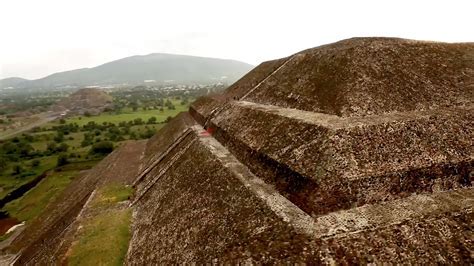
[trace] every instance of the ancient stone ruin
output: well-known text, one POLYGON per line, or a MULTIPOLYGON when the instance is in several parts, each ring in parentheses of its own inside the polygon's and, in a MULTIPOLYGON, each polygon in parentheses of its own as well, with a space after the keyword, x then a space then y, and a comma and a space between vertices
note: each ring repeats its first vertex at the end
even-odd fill
MULTIPOLYGON (((472 187, 474 152, 474 114, 473 110, 474 78, 474 43, 452 44, 385 38, 355 38, 303 51, 289 57, 263 63, 221 94, 202 98, 193 103, 189 111, 176 117, 147 142, 137 175, 132 177, 135 194, 130 203, 134 210, 133 233, 125 263, 131 265, 170 264, 174 263, 279 262, 346 263, 469 263, 473 261, 473 222, 474 191, 472 187)), ((43 240, 62 236, 50 227, 43 225, 50 231, 41 238, 30 231, 37 241, 16 242, 18 250, 26 250, 16 262, 41 262, 58 255, 56 242, 43 240)), ((78 201, 63 203, 83 205, 91 189, 76 191, 78 201)), ((105 162, 98 166, 103 171, 117 171, 105 162)), ((91 176, 87 180, 87 187, 93 187, 98 181, 91 176)), ((63 228, 74 219, 64 219, 63 228)))
POLYGON ((51 110, 58 112, 64 112, 70 115, 82 115, 87 113, 92 115, 96 115, 113 106, 113 101, 112 96, 103 91, 99 89, 93 88, 83 88, 73 93, 52 106, 51 110))
POLYGON ((278 261, 343 262, 451 262, 472 261, 473 239, 472 228, 474 191, 471 187, 474 151, 473 140, 474 44, 451 44, 380 38, 356 38, 307 50, 286 58, 263 63, 233 85, 222 95, 202 98, 193 104, 189 113, 180 115, 149 141, 142 172, 135 181, 136 188, 134 233, 126 263, 137 265, 152 263, 249 261, 272 262, 278 261))

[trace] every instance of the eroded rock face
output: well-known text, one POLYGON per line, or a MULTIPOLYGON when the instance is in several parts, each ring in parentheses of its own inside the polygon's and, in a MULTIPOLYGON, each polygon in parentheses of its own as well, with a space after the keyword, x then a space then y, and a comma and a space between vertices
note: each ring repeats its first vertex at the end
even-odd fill
POLYGON ((231 261, 356 263, 381 262, 421 263, 426 262, 472 262, 472 208, 474 201, 472 185, 474 153, 473 139, 474 43, 451 44, 384 38, 356 38, 303 51, 287 58, 263 63, 233 85, 224 94, 200 99, 191 105, 189 115, 183 114, 161 130, 148 144, 147 160, 135 182, 137 193, 133 203, 135 208, 134 233, 127 258, 127 264, 186 262, 227 262, 231 261))

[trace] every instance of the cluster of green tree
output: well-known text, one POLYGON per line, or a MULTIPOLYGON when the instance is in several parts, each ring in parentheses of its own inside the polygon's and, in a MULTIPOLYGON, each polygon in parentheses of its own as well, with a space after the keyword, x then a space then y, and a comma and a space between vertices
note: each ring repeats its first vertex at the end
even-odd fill
MULTIPOLYGON (((11 175, 18 175, 21 177, 27 176, 35 174, 32 170, 41 165, 40 157, 57 155, 57 167, 69 163, 71 158, 80 159, 81 155, 74 153, 68 153, 69 149, 69 145, 66 143, 48 142, 46 150, 42 151, 34 149, 30 143, 31 138, 27 135, 23 135, 22 137, 16 137, 12 139, 4 141, 0 146, 0 172, 4 172, 6 169, 11 168, 11 175), (25 171, 21 163, 21 161, 30 160, 29 171, 25 171)), ((89 151, 89 155, 93 157, 100 157, 109 153, 113 150, 114 146, 111 141, 97 141, 99 142, 93 143, 89 151)))
MULTIPOLYGON (((174 104, 168 99, 164 100, 163 98, 156 98, 158 99, 137 100, 131 101, 127 99, 119 99, 114 101, 113 109, 104 110, 106 111, 116 113, 120 113, 124 107, 128 107, 132 109, 132 111, 137 111, 141 108, 142 111, 150 110, 157 110, 163 113, 166 107, 169 110, 175 110, 176 108, 174 104)), ((186 98, 185 100, 182 100, 182 105, 186 104, 190 101, 186 98)))
MULTIPOLYGON (((137 132, 131 130, 131 127, 135 125, 141 125, 145 124, 141 118, 138 118, 134 120, 129 122, 120 122, 118 126, 112 123, 108 123, 105 128, 102 124, 100 128, 96 128, 84 133, 84 138, 81 144, 82 148, 104 140, 116 142, 125 140, 126 139, 146 139, 152 137, 156 132, 154 129, 147 126, 145 126, 145 131, 138 134, 137 132)), ((149 119, 148 124, 156 123, 156 118, 153 117, 149 119)))
MULTIPOLYGON (((72 132, 88 132, 96 130, 102 131, 106 131, 111 128, 120 127, 124 127, 129 128, 136 125, 151 125, 161 123, 167 123, 172 117, 168 117, 164 122, 158 122, 157 118, 153 116, 146 121, 141 118, 135 118, 134 120, 126 121, 119 122, 117 126, 115 123, 108 122, 104 122, 101 124, 94 121, 90 121, 86 124, 81 127, 76 123, 68 123, 66 124, 64 120, 60 120, 60 125, 54 126, 49 129, 38 127, 34 128, 31 132, 39 132, 48 131, 52 130, 58 132, 54 138, 55 142, 60 142, 64 140, 65 136, 69 135, 72 132)), ((36 139, 30 135, 31 141, 35 141, 36 139)))
POLYGON ((128 107, 137 112, 140 108, 143 110, 158 110, 162 111, 166 108, 173 111, 176 107, 170 99, 174 99, 174 102, 179 101, 181 105, 187 105, 190 101, 193 98, 207 94, 209 91, 213 91, 214 87, 210 86, 206 86, 206 89, 201 90, 197 88, 190 87, 188 88, 192 93, 180 87, 179 86, 170 90, 165 90, 165 88, 151 88, 143 86, 138 86, 133 88, 117 90, 110 93, 114 98, 114 108, 105 111, 120 112, 123 108, 128 107), (196 93, 197 90, 201 93, 196 93))
MULTIPOLYGON (((93 157, 102 157, 110 153, 114 150, 114 145, 112 142, 108 141, 99 141, 101 142, 94 143, 89 151, 89 155, 93 157)), ((69 163, 71 158, 80 158, 80 155, 73 153, 68 154, 64 153, 60 153, 58 157, 56 166, 59 167, 65 165, 69 163)))
POLYGON ((7 95, 1 98, 0 101, 2 107, 0 109, 0 115, 8 115, 13 114, 18 112, 29 111, 36 112, 44 112, 59 99, 65 96, 65 94, 61 92, 56 93, 41 93, 25 94, 23 93, 19 94, 7 95))
POLYGON ((123 99, 130 102, 137 101, 146 103, 147 101, 156 99, 161 98, 172 98, 174 99, 182 97, 183 98, 195 98, 206 95, 220 92, 226 89, 229 86, 226 84, 215 84, 211 85, 164 85, 142 86, 138 86, 130 88, 123 88, 115 90, 109 93, 116 99, 123 99))
POLYGON ((12 175, 18 175, 27 176, 33 174, 35 174, 30 171, 24 173, 23 168, 19 163, 23 160, 29 160, 34 159, 31 164, 31 167, 39 167, 39 161, 34 158, 42 157, 43 153, 35 150, 27 139, 28 138, 22 138, 16 137, 9 140, 4 141, 0 146, 0 172, 4 172, 12 163, 12 175))

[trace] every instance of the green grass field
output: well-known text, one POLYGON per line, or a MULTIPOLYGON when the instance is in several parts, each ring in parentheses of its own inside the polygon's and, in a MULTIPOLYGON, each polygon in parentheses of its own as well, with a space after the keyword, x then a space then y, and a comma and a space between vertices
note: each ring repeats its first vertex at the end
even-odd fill
MULTIPOLYGON (((66 123, 77 123, 80 127, 92 121, 98 124, 101 124, 105 122, 117 124, 124 121, 126 122, 131 121, 137 118, 140 118, 146 122, 150 117, 156 117, 158 122, 165 121, 167 117, 175 117, 179 112, 188 111, 189 105, 181 105, 179 100, 170 100, 176 108, 175 110, 168 110, 166 107, 162 112, 158 110, 143 110, 140 108, 136 111, 134 111, 130 108, 124 108, 120 114, 103 113, 99 115, 87 117, 83 116, 69 117, 71 118, 66 119, 66 123)), ((48 128, 55 125, 59 125, 59 121, 55 121, 49 123, 44 126, 48 128)))
POLYGON ((50 202, 52 202, 77 175, 80 171, 74 170, 70 171, 54 172, 46 177, 36 186, 20 198, 9 203, 2 209, 6 211, 12 216, 21 221, 28 221, 38 216, 50 202))
POLYGON ((132 195, 133 191, 131 187, 116 183, 112 183, 103 188, 100 189, 97 195, 91 203, 92 208, 105 207, 111 206, 114 204, 128 199, 128 197, 132 195))
POLYGON ((57 156, 49 156, 47 157, 43 157, 39 159, 40 163, 39 167, 31 167, 31 160, 26 160, 19 163, 25 170, 22 174, 28 174, 27 176, 15 175, 12 174, 12 169, 11 167, 7 169, 0 174, 0 198, 2 198, 15 189, 28 182, 32 180, 37 176, 50 169, 55 168, 57 160, 57 156))
POLYGON ((131 209, 125 209, 123 210, 117 210, 103 213, 97 216, 92 218, 83 225, 82 232, 78 241, 73 243, 69 257, 67 259, 69 265, 121 265, 125 257, 128 248, 128 244, 131 234, 129 226, 131 218, 131 209))
MULTIPOLYGON (((75 154, 67 160, 74 163, 61 166, 61 172, 56 169, 59 152, 46 151, 48 143, 55 142, 54 137, 58 134, 52 128, 61 124, 59 120, 40 125, 43 131, 31 133, 37 141, 29 142, 36 152, 44 152, 43 157, 39 156, 36 160, 40 162, 38 166, 33 166, 32 161, 21 158, 16 162, 10 162, 4 171, 0 172, 0 198, 5 197, 8 193, 29 182, 44 172, 48 171, 48 176, 40 182, 37 186, 26 193, 22 197, 7 204, 4 208, 11 216, 21 220, 30 220, 37 216, 69 183, 74 176, 82 169, 90 168, 97 163, 89 153, 91 145, 81 147, 85 132, 75 132, 65 133, 63 142, 68 145, 67 155, 75 154), (21 165, 21 170, 19 174, 14 174, 14 165, 21 165), (83 168, 79 166, 81 161, 85 161, 83 168)), ((128 122, 140 117, 146 123, 150 117, 156 117, 156 124, 132 125, 129 130, 135 134, 121 135, 122 139, 138 138, 145 138, 149 136, 149 130, 157 131, 166 124, 163 123, 169 117, 174 117, 179 113, 188 110, 189 104, 181 105, 180 101, 170 99, 176 110, 170 110, 165 107, 163 111, 155 110, 145 110, 138 108, 135 112, 130 108, 123 109, 120 114, 105 113, 95 116, 79 116, 67 118, 65 124, 76 123, 81 126, 93 121, 99 125, 105 122, 112 123, 128 122)), ((125 199, 130 193, 129 189, 117 188, 112 187, 110 191, 103 191, 104 195, 117 195, 119 200, 125 199)), ((93 137, 92 143, 109 139, 110 135, 104 130, 93 137)), ((114 197, 105 196, 110 201, 115 201, 114 197)), ((120 145, 120 141, 115 141, 114 146, 120 145)), ((115 214, 123 218, 122 214, 115 214)), ((16 134, 21 138, 21 133, 16 134)))
POLYGON ((131 188, 125 186, 121 184, 110 184, 98 190, 95 197, 89 207, 96 213, 85 220, 75 242, 73 242, 67 261, 69 265, 122 265, 124 259, 128 248, 128 244, 131 237, 130 227, 131 217, 131 210, 127 208, 118 208, 117 203, 127 199, 132 192, 131 188))

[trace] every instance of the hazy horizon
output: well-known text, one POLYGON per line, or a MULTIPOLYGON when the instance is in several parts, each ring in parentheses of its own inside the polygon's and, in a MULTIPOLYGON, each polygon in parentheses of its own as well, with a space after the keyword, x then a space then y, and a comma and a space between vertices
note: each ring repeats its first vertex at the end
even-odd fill
POLYGON ((315 1, 226 1, 138 1, 61 1, 57 0, 35 1, 0 1, 0 8, 3 12, 0 18, 0 27, 3 37, 0 43, 0 78, 17 77, 32 79, 41 78, 54 73, 81 68, 88 68, 125 57, 155 53, 179 54, 236 60, 255 65, 263 61, 287 56, 301 50, 353 37, 378 36, 449 42, 468 42, 474 39, 470 26, 474 24, 474 19, 471 15, 474 5, 471 1, 399 1, 391 3, 376 1, 332 1, 319 3, 315 1))
POLYGON ((257 66, 254 64, 252 64, 238 60, 233 59, 229 58, 216 58, 208 56, 191 55, 181 54, 162 53, 156 52, 158 53, 140 54, 132 55, 120 58, 113 59, 109 61, 100 63, 99 64, 87 67, 76 67, 78 68, 60 70, 37 78, 34 78, 30 79, 19 76, 0 77, 0 81, 1 79, 14 78, 21 78, 29 80, 34 80, 44 78, 54 74, 76 70, 83 69, 88 69, 98 67, 102 65, 116 61, 123 59, 132 57, 137 56, 149 56, 155 54, 165 54, 181 56, 204 57, 202 58, 218 59, 236 61, 248 64, 248 65, 257 66))

